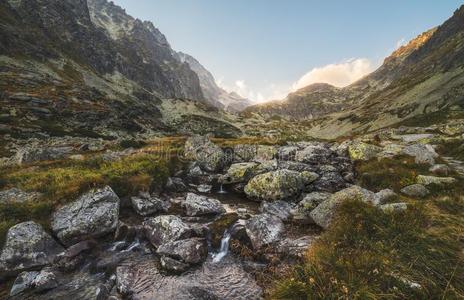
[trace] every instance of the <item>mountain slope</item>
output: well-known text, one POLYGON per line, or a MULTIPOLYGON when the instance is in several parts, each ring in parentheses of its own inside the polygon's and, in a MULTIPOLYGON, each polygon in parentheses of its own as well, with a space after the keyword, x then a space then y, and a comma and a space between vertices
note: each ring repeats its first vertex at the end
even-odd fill
POLYGON ((54 135, 82 135, 115 137, 128 134, 175 133, 178 128, 163 120, 162 104, 172 98, 196 101, 198 110, 212 111, 211 116, 222 117, 220 112, 212 108, 204 97, 198 76, 187 63, 180 60, 176 52, 170 46, 165 36, 149 22, 144 22, 127 15, 123 9, 105 0, 11 0, 0 2, 0 91, 1 110, 0 115, 0 133, 20 138, 54 135))
POLYGON ((464 26, 464 6, 456 11, 453 16, 442 25, 421 35, 386 58, 383 65, 376 71, 347 87, 339 89, 325 85, 316 85, 310 86, 291 94, 284 101, 250 107, 245 111, 269 115, 279 115, 292 120, 312 120, 313 125, 310 131, 315 137, 332 138, 357 132, 365 132, 392 125, 415 116, 449 108, 456 104, 464 106, 464 26))
POLYGON ((220 108, 235 112, 240 111, 244 109, 252 103, 248 100, 241 97, 235 93, 229 93, 224 90, 217 85, 215 80, 212 74, 193 57, 184 53, 180 52, 178 53, 180 61, 188 63, 191 69, 198 75, 203 93, 206 99, 213 105, 220 108))

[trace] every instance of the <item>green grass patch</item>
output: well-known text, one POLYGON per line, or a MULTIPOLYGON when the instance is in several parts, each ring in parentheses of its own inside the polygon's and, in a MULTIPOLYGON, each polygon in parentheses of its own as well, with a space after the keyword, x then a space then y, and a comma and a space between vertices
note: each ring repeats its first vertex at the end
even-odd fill
POLYGON ((388 188, 392 189, 397 192, 404 187, 415 183, 417 175, 425 175, 429 173, 429 166, 416 164, 414 158, 406 156, 399 156, 392 158, 385 158, 380 160, 374 159, 367 161, 361 161, 356 163, 355 167, 358 179, 357 184, 370 190, 377 191, 388 188))
MULTIPOLYGON (((340 207, 337 218, 331 226, 308 252, 305 262, 294 269, 290 277, 277 282, 273 295, 274 299, 461 299, 464 295, 464 271, 462 230, 464 223, 462 219, 452 218, 432 201, 427 205, 411 205, 407 211, 399 213, 385 213, 370 205, 356 201, 348 201, 340 207), (461 239, 456 237, 460 234, 461 239)), ((462 197, 453 206, 462 217, 462 197)), ((449 211, 450 207, 446 204, 445 211, 449 211)))

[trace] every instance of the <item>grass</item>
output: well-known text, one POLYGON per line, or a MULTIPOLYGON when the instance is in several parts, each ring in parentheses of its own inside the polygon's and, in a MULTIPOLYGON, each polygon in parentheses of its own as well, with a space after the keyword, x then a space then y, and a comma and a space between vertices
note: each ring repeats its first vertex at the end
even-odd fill
POLYGON ((153 143, 146 147, 140 152, 118 160, 108 162, 92 155, 88 156, 82 161, 67 160, 43 162, 19 168, 15 167, 0 169, 0 181, 2 188, 16 187, 26 191, 35 191, 43 194, 42 198, 32 203, 16 204, 0 204, 0 247, 9 227, 21 222, 32 220, 36 221, 47 226, 51 213, 59 206, 73 201, 81 194, 92 188, 97 188, 107 185, 111 186, 120 197, 133 195, 142 190, 159 190, 169 175, 179 164, 176 154, 178 150, 180 139, 164 139, 153 143))
MULTIPOLYGON (((452 188, 445 190, 435 190, 427 199, 417 200, 401 197, 400 201, 408 202, 408 211, 385 213, 371 205, 354 200, 348 201, 340 207, 337 216, 331 225, 312 246, 301 264, 295 266, 291 272, 276 280, 271 297, 275 299, 464 299, 464 287, 464 226, 464 186, 462 180, 452 188)), ((392 188, 396 190, 411 183, 417 174, 427 174, 428 167, 415 164, 413 160, 405 157, 394 158, 357 163, 356 170, 360 174, 358 184, 373 190, 392 188)))

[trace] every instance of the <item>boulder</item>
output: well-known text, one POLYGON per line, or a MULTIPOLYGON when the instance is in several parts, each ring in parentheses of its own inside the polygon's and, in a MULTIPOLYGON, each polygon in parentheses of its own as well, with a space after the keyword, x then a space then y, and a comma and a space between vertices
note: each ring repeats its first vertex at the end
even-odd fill
POLYGON ((226 211, 221 202, 215 199, 208 198, 205 196, 197 195, 193 193, 188 193, 186 199, 181 205, 186 209, 186 214, 189 216, 194 216, 215 215, 222 214, 226 211))
POLYGON ((254 158, 253 157, 253 161, 260 162, 271 160, 273 160, 277 155, 277 147, 273 146, 263 145, 258 145, 256 149, 256 154, 254 158))
POLYGON ((171 205, 169 201, 164 199, 161 199, 146 192, 140 192, 139 196, 131 197, 131 201, 133 209, 141 216, 146 216, 151 215, 158 212, 167 212, 171 205))
POLYGON ((332 193, 340 190, 346 188, 347 184, 345 180, 340 174, 339 172, 335 172, 331 171, 332 172, 323 172, 321 176, 311 185, 311 189, 308 191, 316 190, 314 191, 328 192, 332 193))
POLYGON ((208 184, 201 184, 197 186, 197 191, 201 193, 210 193, 213 187, 212 185, 208 184))
POLYGON ((26 192, 22 190, 15 188, 11 188, 11 189, 0 191, 0 204, 3 203, 22 203, 31 201, 35 201, 41 197, 41 194, 36 192, 26 192))
POLYGON ((414 198, 424 198, 429 195, 430 192, 424 185, 420 184, 414 184, 404 187, 401 191, 401 193, 414 198))
POLYGON ((283 222, 278 217, 267 214, 261 214, 253 217, 246 222, 245 227, 247 235, 249 238, 254 249, 257 250, 263 247, 279 241, 282 239, 285 229, 283 222))
POLYGON ((184 223, 179 217, 171 215, 165 215, 147 219, 143 222, 143 226, 145 230, 145 234, 148 239, 152 245, 156 248, 164 244, 178 240, 190 237, 192 235, 192 231, 191 227, 184 223))
POLYGON ((208 137, 198 136, 193 136, 188 139, 185 144, 184 153, 185 157, 192 160, 197 161, 199 165, 202 170, 209 172, 214 172, 219 170, 223 167, 225 159, 225 155, 221 148, 210 141, 208 137))
POLYGON ((306 186, 315 181, 318 177, 317 173, 305 172, 299 172, 283 169, 258 175, 249 181, 244 190, 248 197, 251 199, 259 201, 266 200, 270 201, 283 200, 287 200, 298 197, 305 188, 306 186))
POLYGON ((415 162, 419 164, 426 164, 433 165, 435 164, 435 160, 438 156, 438 155, 435 151, 431 145, 415 144, 411 145, 409 145, 403 148, 402 153, 406 155, 411 156, 415 158, 415 162))
POLYGON ((243 163, 236 163, 231 165, 227 171, 227 173, 222 177, 221 181, 225 184, 230 184, 248 182, 251 178, 257 174, 259 164, 252 162, 247 162, 243 163))
POLYGON ((287 238, 279 243, 277 250, 280 253, 286 256, 289 256, 297 258, 303 258, 311 245, 315 240, 315 236, 304 236, 297 239, 287 238))
POLYGON ((291 211, 293 206, 289 203, 281 200, 277 200, 279 201, 269 202, 263 201, 260 206, 259 208, 259 212, 269 214, 277 217, 283 221, 288 221, 291 217, 291 211))
POLYGON ((160 259, 161 267, 171 272, 176 273, 181 273, 187 271, 190 267, 190 265, 179 260, 172 258, 168 256, 162 256, 160 259))
POLYGON ((56 242, 40 225, 34 222, 24 222, 11 227, 8 231, 5 244, 0 255, 0 277, 3 275, 14 275, 26 270, 36 269, 52 263, 57 255, 64 251, 63 247, 56 242))
POLYGON ((329 199, 325 200, 314 209, 310 212, 310 216, 316 224, 325 229, 327 229, 332 221, 337 209, 343 202, 351 200, 357 200, 375 205, 379 205, 380 204, 378 199, 374 193, 358 186, 352 186, 336 193, 330 196, 329 199))
POLYGON ((99 237, 112 232, 116 229, 118 223, 120 199, 109 186, 99 189, 93 190, 81 196, 74 202, 64 206, 56 211, 53 215, 51 224, 53 231, 62 243, 69 246, 80 241, 95 237, 99 237))
POLYGON ((443 164, 437 164, 430 167, 429 171, 434 174, 438 176, 448 176, 450 172, 450 168, 447 165, 443 164))
POLYGON ((382 150, 382 148, 374 145, 362 142, 353 142, 348 148, 348 152, 351 159, 354 160, 362 160, 366 161, 376 157, 382 150))
POLYGON ((68 156, 72 152, 73 148, 71 147, 44 147, 40 148, 21 148, 16 154, 15 160, 19 164, 26 164, 38 161, 63 159, 68 156))
POLYGON ((375 196, 377 199, 377 203, 380 204, 384 204, 388 202, 396 201, 399 197, 393 190, 389 189, 385 189, 376 193, 375 196))
POLYGON ((165 186, 166 191, 175 193, 179 193, 187 191, 188 189, 187 187, 181 178, 175 177, 169 177, 165 186))
POLYGON ((380 210, 381 209, 385 212, 398 212, 407 210, 407 204, 405 203, 393 203, 389 204, 385 204, 380 206, 380 210))
POLYGON ((56 288, 58 285, 58 280, 54 272, 50 269, 44 268, 46 269, 41 270, 33 280, 32 283, 32 288, 33 286, 35 292, 39 293, 48 290, 56 288))
POLYGON ((296 152, 295 157, 296 161, 305 163, 310 164, 317 164, 315 165, 325 164, 329 162, 331 157, 335 154, 331 149, 327 148, 320 144, 313 144, 308 146, 302 150, 296 152))
POLYGON ((327 200, 331 195, 331 194, 323 192, 315 192, 308 194, 297 204, 295 208, 291 210, 292 220, 297 223, 304 224, 312 224, 315 222, 310 215, 311 211, 315 209, 318 205, 327 200))
POLYGON ((10 291, 10 296, 12 297, 21 293, 29 290, 33 288, 33 282, 39 273, 40 272, 34 271, 30 271, 32 272, 23 272, 18 275, 14 282, 12 287, 10 291))
POLYGON ((278 149, 278 159, 286 161, 293 160, 295 159, 296 152, 300 149, 296 146, 283 146, 278 149))
POLYGON ((252 160, 256 156, 257 152, 257 147, 256 145, 244 144, 238 144, 240 145, 236 145, 233 147, 234 155, 234 162, 248 162, 252 160))
POLYGON ((180 261, 187 264, 191 265, 200 263, 206 260, 208 253, 208 246, 205 238, 191 238, 167 243, 162 245, 158 248, 156 252, 162 256, 167 256, 180 261))
POLYGON ((420 175, 416 177, 416 182, 425 186, 431 186, 442 187, 447 187, 456 183, 457 181, 455 178, 451 177, 444 177, 428 176, 420 175))

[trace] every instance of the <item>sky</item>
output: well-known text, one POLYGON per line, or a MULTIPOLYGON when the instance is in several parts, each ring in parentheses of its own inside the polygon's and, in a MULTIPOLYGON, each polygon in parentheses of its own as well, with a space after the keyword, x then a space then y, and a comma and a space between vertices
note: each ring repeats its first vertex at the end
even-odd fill
POLYGON ((382 63, 383 59, 400 46, 421 33, 444 22, 464 1, 446 0, 435 1, 421 0, 391 0, 387 1, 357 0, 346 1, 338 0, 329 1, 303 0, 113 0, 131 15, 142 20, 149 20, 165 34, 173 49, 187 53, 193 56, 212 73, 219 85, 229 91, 233 91, 256 102, 283 98, 290 92, 316 82, 325 82, 338 86, 346 86, 372 71, 382 63))

